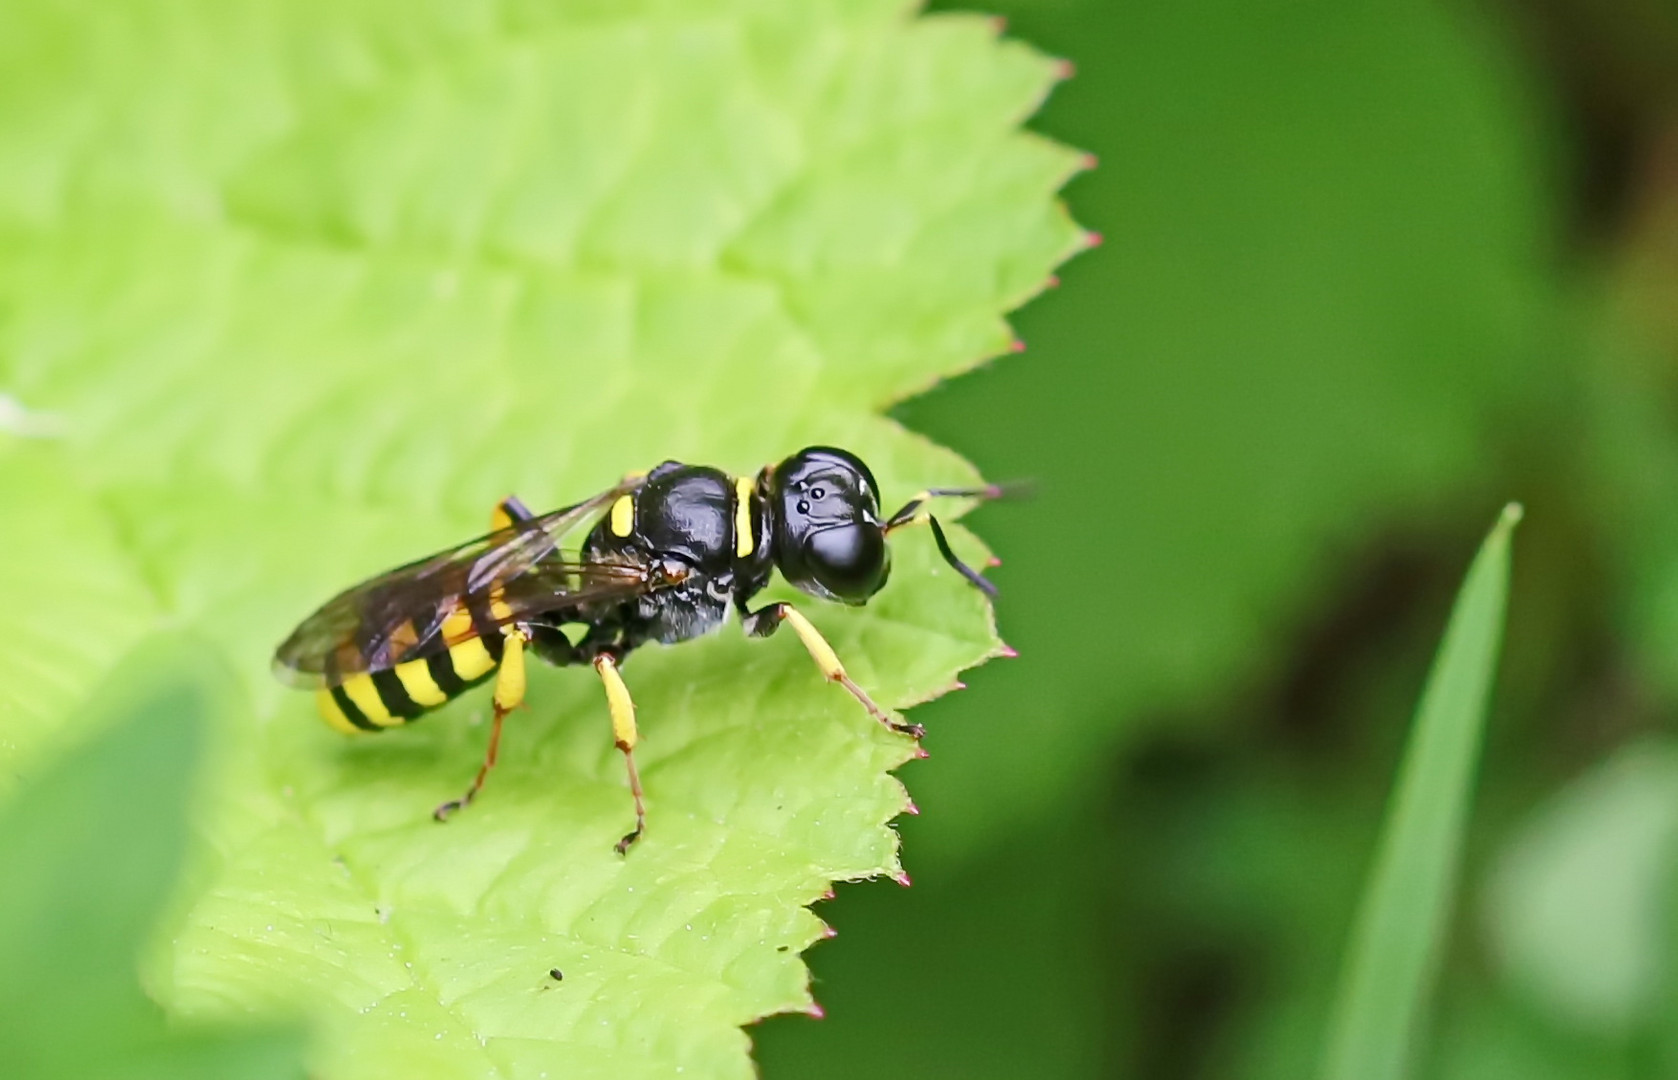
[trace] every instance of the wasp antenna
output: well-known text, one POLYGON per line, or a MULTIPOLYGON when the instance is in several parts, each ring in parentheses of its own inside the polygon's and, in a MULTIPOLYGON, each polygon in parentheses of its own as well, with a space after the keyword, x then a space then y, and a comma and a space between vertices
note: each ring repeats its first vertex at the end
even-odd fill
POLYGON ((991 499, 1003 497, 1011 493, 1016 485, 989 484, 978 488, 929 488, 919 497, 922 499, 938 497, 963 497, 983 499, 991 499))
POLYGON ((996 586, 960 560, 950 547, 944 532, 935 517, 929 515, 927 520, 933 532, 935 541, 940 553, 947 563, 976 587, 989 596, 997 596, 996 586))
POLYGON ((886 532, 927 520, 927 516, 920 513, 923 506, 929 501, 936 498, 968 498, 987 500, 1014 496, 1028 490, 1028 485, 1016 483, 992 484, 975 488, 931 488, 921 491, 887 519, 884 526, 886 532))

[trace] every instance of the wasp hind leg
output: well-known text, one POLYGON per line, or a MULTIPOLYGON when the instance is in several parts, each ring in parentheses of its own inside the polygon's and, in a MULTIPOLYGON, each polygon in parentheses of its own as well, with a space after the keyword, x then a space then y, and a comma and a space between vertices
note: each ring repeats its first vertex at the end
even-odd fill
POLYGON ((536 515, 515 495, 510 495, 495 505, 491 518, 491 530, 498 530, 533 520, 536 515))
POLYGON ((634 704, 627 687, 621 677, 616 659, 611 653, 601 652, 594 657, 593 664, 604 685, 611 717, 615 744, 624 756, 635 813, 635 828, 616 843, 615 850, 624 856, 645 830, 646 818, 643 791, 633 753, 638 737, 634 704))
POLYGON ((831 646, 809 620, 789 603, 774 603, 756 612, 742 611, 744 629, 748 636, 765 637, 773 633, 783 621, 790 625, 826 679, 842 685, 874 718, 893 731, 909 735, 918 740, 924 736, 924 727, 893 719, 850 677, 831 646))
POLYGON ((526 683, 525 659, 526 633, 518 627, 507 627, 503 632, 503 650, 495 681, 492 701, 494 714, 492 728, 484 761, 464 795, 437 807, 433 815, 435 821, 442 822, 471 803, 480 791, 489 773, 496 764, 503 721, 524 699, 526 683))

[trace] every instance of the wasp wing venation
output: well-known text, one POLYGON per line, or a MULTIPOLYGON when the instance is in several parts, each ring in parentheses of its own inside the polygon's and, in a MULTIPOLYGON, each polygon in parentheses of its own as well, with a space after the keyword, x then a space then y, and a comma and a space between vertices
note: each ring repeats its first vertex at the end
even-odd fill
POLYGON ((560 556, 558 544, 565 534, 622 495, 641 486, 638 477, 581 502, 493 532, 390 570, 340 593, 304 620, 276 651, 272 669, 281 683, 314 690, 339 685, 346 677, 391 669, 400 663, 437 653, 473 637, 477 631, 443 634, 451 615, 541 571, 535 580, 518 588, 518 604, 508 604, 486 622, 501 625, 570 601, 585 602, 630 595, 646 586, 646 575, 631 568, 577 562, 560 556))

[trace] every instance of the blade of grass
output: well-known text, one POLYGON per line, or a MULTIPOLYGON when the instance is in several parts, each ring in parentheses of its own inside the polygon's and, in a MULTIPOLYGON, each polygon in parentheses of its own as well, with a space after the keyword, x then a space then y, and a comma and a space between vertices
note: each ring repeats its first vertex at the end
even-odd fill
POLYGON ((1454 890, 1456 863, 1467 818, 1489 694, 1502 634, 1509 579, 1511 534, 1522 513, 1520 506, 1507 506, 1469 569, 1424 691, 1382 832, 1378 854, 1354 926, 1325 1043, 1322 1080, 1381 1080, 1402 1077, 1445 931, 1454 890))

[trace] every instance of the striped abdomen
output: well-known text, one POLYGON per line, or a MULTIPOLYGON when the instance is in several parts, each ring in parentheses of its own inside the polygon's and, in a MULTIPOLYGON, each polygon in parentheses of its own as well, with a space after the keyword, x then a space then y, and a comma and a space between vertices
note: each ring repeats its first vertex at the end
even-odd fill
POLYGON ((447 650, 430 656, 397 664, 394 668, 346 677, 339 685, 317 691, 317 705, 322 716, 330 726, 344 733, 375 732, 411 721, 486 680, 494 672, 503 655, 504 641, 497 631, 478 637, 470 613, 457 609, 444 618, 440 631, 443 641, 456 641, 447 650))

